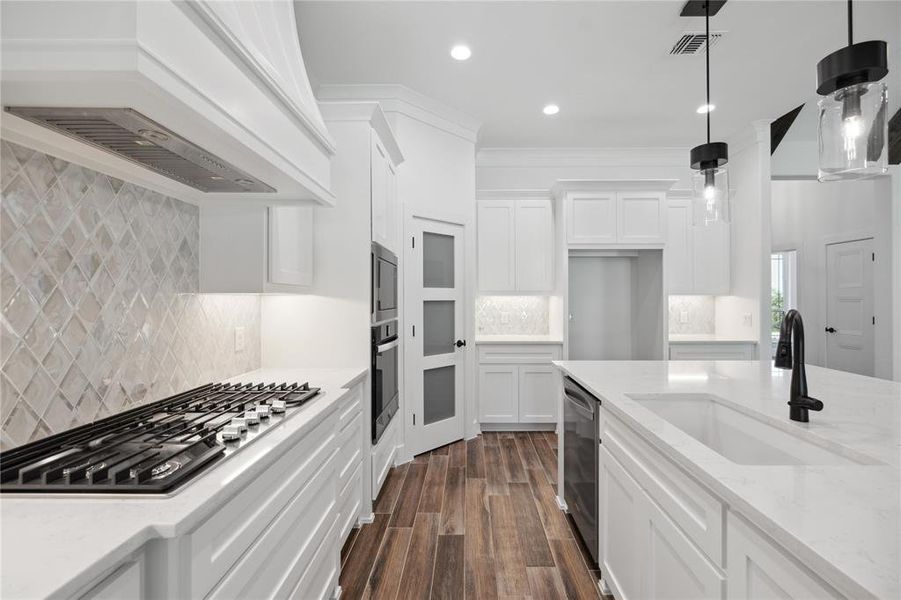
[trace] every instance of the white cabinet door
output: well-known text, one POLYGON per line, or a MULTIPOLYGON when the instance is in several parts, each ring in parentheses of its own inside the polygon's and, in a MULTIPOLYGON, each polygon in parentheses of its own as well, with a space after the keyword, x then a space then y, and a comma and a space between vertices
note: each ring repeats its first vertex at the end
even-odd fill
POLYGON ((388 170, 389 158, 387 152, 384 148, 374 132, 371 135, 371 152, 370 156, 372 240, 386 247, 390 246, 391 242, 389 229, 390 227, 388 170))
POLYGON ((641 522, 640 538, 648 545, 643 552, 641 581, 645 585, 640 598, 650 600, 659 600, 677 598, 715 599, 722 600, 725 595, 725 579, 697 548, 657 505, 642 491, 642 505, 639 511, 641 522))
POLYGON ((669 294, 693 294, 692 253, 692 231, 691 206, 689 201, 678 200, 669 202, 667 206, 667 232, 666 243, 664 252, 667 289, 669 294))
POLYGON ((550 292, 554 286, 554 230, 552 205, 549 199, 516 200, 515 213, 515 290, 522 292, 550 292))
POLYGON ((727 541, 728 588, 727 599, 732 600, 768 600, 772 599, 821 600, 843 597, 826 583, 814 576, 787 554, 772 544, 743 520, 730 513, 727 520, 727 541))
POLYGON ((478 273, 479 291, 513 291, 515 287, 515 250, 514 246, 515 232, 515 206, 513 200, 487 200, 478 202, 478 273))
POLYGON ((573 193, 566 197, 567 239, 570 244, 609 244, 617 242, 616 194, 613 192, 599 193, 573 193))
POLYGON ((693 257, 693 293, 709 295, 726 295, 730 293, 731 284, 730 279, 730 230, 728 224, 714 224, 716 225, 693 227, 692 253, 693 257))
POLYGON ((515 366, 497 365, 499 366, 479 366, 479 410, 481 422, 515 422, 517 418, 518 391, 517 370, 515 366))
POLYGON ((665 194, 661 192, 618 192, 617 197, 617 242, 627 244, 660 243, 665 242, 665 218, 664 214, 665 204, 665 194))
POLYGON ((645 560, 641 527, 642 491, 637 484, 601 444, 599 455, 599 506, 600 570, 618 600, 633 600, 641 598, 642 591, 641 578, 641 565, 645 560))
POLYGON ((558 378, 555 367, 548 365, 524 365, 518 367, 519 394, 518 417, 519 422, 557 422, 557 402, 560 394, 558 390, 558 378))
POLYGON ((313 213, 313 207, 274 206, 269 208, 268 217, 268 243, 269 283, 298 286, 310 286, 313 282, 313 213))
POLYGON ((136 561, 131 561, 121 566, 81 597, 81 600, 138 600, 144 597, 143 588, 143 558, 136 561))

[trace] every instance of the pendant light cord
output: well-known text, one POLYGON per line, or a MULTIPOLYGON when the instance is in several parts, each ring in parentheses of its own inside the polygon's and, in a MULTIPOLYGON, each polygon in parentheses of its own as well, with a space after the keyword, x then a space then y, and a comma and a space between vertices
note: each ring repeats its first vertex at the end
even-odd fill
POLYGON ((847 4, 848 24, 848 44, 849 46, 853 45, 853 17, 852 0, 848 0, 847 4))
MULTIPOLYGON (((710 97, 710 59, 709 14, 709 6, 710 0, 705 0, 705 38, 706 42, 705 47, 706 69, 706 98, 707 110, 706 114, 707 130, 707 143, 710 144, 710 114, 711 110, 710 97)), ((850 9, 850 0, 849 1, 849 11, 850 9)))

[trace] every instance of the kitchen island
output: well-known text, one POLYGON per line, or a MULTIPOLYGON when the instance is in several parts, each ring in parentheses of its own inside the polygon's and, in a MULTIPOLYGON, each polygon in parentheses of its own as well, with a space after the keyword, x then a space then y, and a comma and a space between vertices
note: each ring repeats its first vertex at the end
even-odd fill
POLYGON ((901 598, 901 475, 901 384, 814 367, 807 369, 810 394, 824 402, 823 412, 811 412, 809 424, 789 421, 787 403, 791 373, 756 361, 681 362, 647 361, 556 361, 555 365, 600 401, 600 476, 599 483, 600 559, 602 576, 617 598, 658 597, 657 589, 680 587, 696 597, 739 598, 790 597, 901 598))
MULTIPOLYGON (((309 589, 333 589, 336 585, 342 523, 358 516, 344 510, 336 472, 344 454, 340 441, 341 424, 355 413, 361 421, 362 390, 368 369, 261 369, 232 378, 228 382, 260 382, 307 381, 321 389, 320 394, 254 444, 212 466, 203 474, 167 495, 61 494, 2 494, 0 502, 3 579, 0 583, 0 597, 12 599, 39 598, 152 598, 221 596, 232 597, 258 597, 264 594, 250 586, 287 587, 306 584, 309 589), (290 547, 283 548, 286 536, 290 547)), ((347 450, 359 447, 361 440, 350 440, 347 450)))

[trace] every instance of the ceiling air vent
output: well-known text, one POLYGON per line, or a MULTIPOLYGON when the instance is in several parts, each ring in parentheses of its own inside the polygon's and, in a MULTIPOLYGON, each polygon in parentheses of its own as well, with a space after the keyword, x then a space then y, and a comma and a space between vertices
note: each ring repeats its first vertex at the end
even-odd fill
MULTIPOLYGON (((694 55, 703 53, 706 48, 706 34, 703 32, 683 32, 670 51, 670 55, 694 55)), ((725 33, 722 32, 710 32, 710 46, 713 47, 725 33)))
POLYGON ((275 189, 134 110, 126 108, 67 108, 7 107, 8 112, 117 155, 122 158, 150 169, 159 174, 204 192, 211 193, 273 193, 275 189))

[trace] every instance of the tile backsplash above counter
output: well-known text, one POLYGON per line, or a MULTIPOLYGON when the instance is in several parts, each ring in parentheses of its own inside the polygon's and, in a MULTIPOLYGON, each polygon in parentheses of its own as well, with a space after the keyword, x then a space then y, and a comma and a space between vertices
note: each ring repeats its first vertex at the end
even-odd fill
POLYGON ((197 207, 4 140, 0 144, 2 159, 0 217, 0 276, 0 364, 0 446, 5 449, 205 383, 260 368, 260 297, 255 295, 199 295, 199 216, 197 207), (245 350, 235 353, 235 327, 244 327, 245 350))
POLYGON ((476 301, 475 318, 477 335, 546 335, 550 334, 549 296, 477 296, 476 301))

